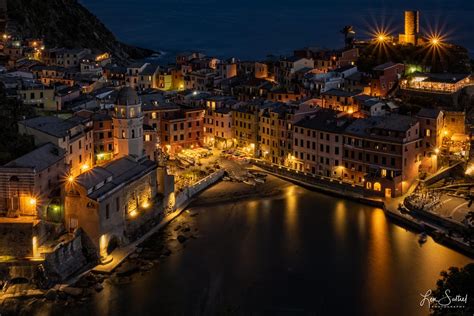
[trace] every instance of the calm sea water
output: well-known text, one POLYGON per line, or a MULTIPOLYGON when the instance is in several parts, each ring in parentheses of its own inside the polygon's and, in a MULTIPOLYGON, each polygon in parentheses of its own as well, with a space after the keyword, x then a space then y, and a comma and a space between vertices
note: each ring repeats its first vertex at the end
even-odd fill
MULTIPOLYGON (((255 199, 222 205, 191 208, 191 213, 200 213, 194 217, 184 213, 181 218, 199 236, 181 245, 174 240, 167 245, 174 253, 150 271, 136 276, 130 284, 115 285, 104 281, 104 290, 83 305, 66 308, 54 304, 37 315, 271 315, 379 315, 390 316, 411 315, 428 315, 427 306, 420 307, 421 294, 434 287, 441 271, 453 266, 463 266, 472 260, 429 240, 420 248, 417 235, 389 222, 382 210, 327 196, 282 182, 283 196, 267 199, 255 199)), ((176 235, 174 228, 178 223, 173 223, 165 233, 176 235)), ((222 193, 223 187, 219 184, 209 190, 222 193)))
POLYGON ((269 54, 283 54, 291 52, 295 48, 310 46, 336 48, 342 45, 343 40, 339 31, 345 25, 354 25, 359 38, 366 38, 374 27, 385 27, 395 35, 403 31, 403 9, 417 9, 421 11, 421 26, 424 31, 434 31, 439 30, 448 35, 449 40, 464 45, 474 52, 474 0, 398 0, 394 1, 340 0, 323 1, 311 0, 136 0, 79 0, 94 13, 122 40, 129 43, 164 51, 172 54, 178 51, 194 49, 220 57, 234 57, 254 59, 262 58, 269 54))

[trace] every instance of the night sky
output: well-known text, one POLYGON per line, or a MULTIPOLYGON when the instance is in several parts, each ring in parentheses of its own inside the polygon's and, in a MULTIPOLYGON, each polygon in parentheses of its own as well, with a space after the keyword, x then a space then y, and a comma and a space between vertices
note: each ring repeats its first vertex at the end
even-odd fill
POLYGON ((354 25, 359 38, 369 37, 368 32, 375 27, 386 27, 395 36, 403 30, 403 11, 407 9, 417 9, 421 11, 421 21, 422 31, 437 31, 447 34, 449 40, 464 45, 474 54, 474 1, 461 0, 447 1, 406 0, 388 1, 369 1, 337 0, 326 2, 307 0, 242 0, 238 1, 220 0, 203 0, 199 1, 185 0, 137 0, 132 2, 127 0, 81 0, 81 2, 100 18, 120 39, 129 43, 147 47, 171 53, 191 49, 201 50, 206 53, 222 57, 261 58, 271 53, 276 54, 290 53, 294 48, 309 46, 337 48, 342 45, 342 38, 338 31, 345 25, 354 25))

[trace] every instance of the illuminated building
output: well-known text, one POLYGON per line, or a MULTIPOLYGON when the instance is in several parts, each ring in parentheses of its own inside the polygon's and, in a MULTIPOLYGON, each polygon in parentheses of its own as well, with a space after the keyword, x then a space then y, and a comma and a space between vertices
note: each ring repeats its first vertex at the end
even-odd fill
POLYGON ((399 79, 403 73, 405 68, 404 64, 398 63, 389 62, 381 65, 379 65, 373 68, 370 80, 370 85, 364 89, 364 93, 372 96, 385 97, 396 87, 399 79))
POLYGON ((8 163, 0 168, 0 216, 6 216, 10 217, 19 216, 31 216, 37 219, 48 219, 48 214, 45 208, 48 204, 49 195, 57 188, 67 171, 67 167, 65 163, 65 151, 50 143, 46 143, 38 148, 8 163))
POLYGON ((125 156, 100 167, 96 167, 75 178, 73 183, 66 186, 65 211, 65 225, 67 230, 71 232, 80 227, 84 230, 101 252, 112 243, 123 244, 127 233, 133 233, 133 229, 128 226, 129 221, 136 220, 143 216, 156 216, 159 208, 152 208, 157 191, 157 165, 149 160, 137 160, 129 156, 125 156))
POLYGON ((321 94, 322 99, 322 103, 321 107, 324 108, 330 109, 341 112, 351 113, 351 114, 356 112, 359 110, 356 103, 354 101, 354 97, 360 93, 358 92, 350 92, 344 91, 340 89, 332 89, 321 94))
POLYGON ((43 84, 29 81, 23 81, 21 86, 18 90, 17 93, 20 97, 23 103, 42 109, 49 111, 54 111, 58 110, 55 98, 55 88, 51 87, 44 86, 43 84))
POLYGON ((433 159, 432 155, 437 155, 436 150, 442 147, 445 129, 444 128, 444 113, 438 109, 433 109, 423 108, 418 112, 417 117, 420 123, 420 133, 422 138, 421 149, 422 158, 421 169, 430 173, 436 172, 439 166, 437 164, 437 159, 433 159))
POLYGON ((113 124, 112 117, 107 114, 101 113, 94 113, 91 118, 93 122, 94 153, 95 164, 102 164, 112 159, 113 159, 114 149, 113 124))
POLYGON ((343 138, 342 133, 352 119, 345 117, 338 117, 338 112, 326 109, 322 109, 317 112, 298 122, 294 125, 292 136, 293 150, 293 158, 290 162, 290 167, 302 172, 306 172, 315 175, 337 178, 342 178, 341 168, 342 164, 342 146, 343 138))
POLYGON ((232 129, 232 121, 233 111, 231 107, 238 102, 232 98, 221 96, 212 97, 206 100, 206 110, 204 118, 204 143, 210 146, 216 146, 217 148, 224 149, 232 147, 234 144, 232 129))
POLYGON ((20 134, 30 135, 34 137, 35 145, 41 145, 50 142, 66 151, 66 162, 69 166, 72 175, 76 176, 82 172, 81 168, 85 165, 93 166, 93 146, 92 123, 88 120, 78 116, 73 117, 67 120, 63 120, 53 116, 42 116, 18 122, 18 129, 20 134))
POLYGON ((258 154, 256 146, 258 142, 259 122, 259 114, 260 110, 265 106, 263 102, 257 100, 255 101, 246 103, 238 107, 233 113, 233 133, 237 143, 238 147, 244 148, 248 150, 249 154, 254 155, 258 154))
POLYGON ((315 107, 311 103, 307 102, 308 103, 294 104, 275 103, 261 110, 259 116, 259 155, 265 160, 274 163, 282 165, 286 163, 285 159, 289 154, 293 154, 293 140, 292 136, 293 130, 293 125, 305 117, 314 114, 320 109, 315 107))
POLYGON ((143 142, 143 116, 141 102, 135 90, 129 87, 124 87, 119 92, 114 107, 114 111, 112 115, 114 144, 114 153, 115 157, 132 156, 140 159, 144 155, 143 142))
POLYGON ((420 124, 416 118, 400 115, 387 115, 356 120, 345 129, 343 136, 343 174, 344 180, 363 186, 370 194, 388 197, 395 197, 406 193, 413 182, 417 179, 419 167, 421 161, 420 134, 420 124))
POLYGON ((445 93, 455 93, 467 86, 474 84, 471 79, 470 74, 452 74, 444 73, 440 74, 424 73, 416 73, 409 78, 402 81, 401 84, 402 89, 418 90, 422 92, 445 93))
POLYGON ((399 42, 402 44, 406 44, 417 45, 419 39, 420 25, 419 20, 420 16, 419 11, 405 11, 405 33, 399 35, 399 42))

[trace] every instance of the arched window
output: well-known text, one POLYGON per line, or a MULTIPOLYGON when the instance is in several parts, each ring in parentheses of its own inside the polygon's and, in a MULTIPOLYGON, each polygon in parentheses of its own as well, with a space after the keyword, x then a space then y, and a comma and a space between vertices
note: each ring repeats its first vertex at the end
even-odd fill
POLYGON ((135 108, 132 107, 130 110, 130 116, 131 118, 135 117, 135 108))
POLYGON ((381 191, 381 184, 379 182, 375 182, 377 183, 374 183, 374 191, 381 191))
POLYGON ((126 135, 125 130, 122 130, 122 138, 126 138, 126 135))

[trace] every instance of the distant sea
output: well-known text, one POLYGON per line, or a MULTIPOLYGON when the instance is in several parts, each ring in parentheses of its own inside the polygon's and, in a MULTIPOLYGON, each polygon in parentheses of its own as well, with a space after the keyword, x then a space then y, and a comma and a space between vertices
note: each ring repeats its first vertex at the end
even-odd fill
POLYGON ((316 0, 149 0, 80 0, 80 2, 101 19, 116 35, 123 42, 164 52, 165 56, 173 56, 177 51, 196 50, 221 58, 234 57, 242 59, 261 59, 270 54, 279 55, 292 53, 293 49, 307 46, 325 48, 337 48, 342 46, 343 38, 339 31, 346 25, 354 25, 358 39, 368 38, 374 28, 383 28, 389 30, 393 35, 397 35, 403 31, 403 11, 407 9, 421 10, 421 32, 440 32, 446 35, 448 40, 464 46, 474 53, 474 0, 393 0, 389 1, 343 0, 320 1, 316 0))

